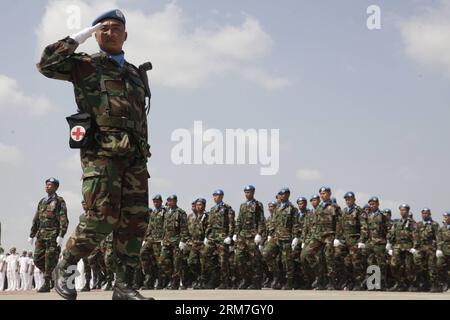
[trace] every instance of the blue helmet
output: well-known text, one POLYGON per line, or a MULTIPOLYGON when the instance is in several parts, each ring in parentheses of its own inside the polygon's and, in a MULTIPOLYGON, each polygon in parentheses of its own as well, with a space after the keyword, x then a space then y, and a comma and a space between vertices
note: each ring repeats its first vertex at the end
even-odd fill
POLYGON ((410 210, 410 206, 407 204, 401 204, 399 207, 399 209, 405 209, 410 210))
POLYGON ((311 196, 310 201, 315 200, 313 199, 318 199, 316 200, 320 199, 320 195, 316 194, 315 194, 311 196))
POLYGON ((363 207, 363 210, 369 209, 369 205, 367 204, 366 203, 363 207))
POLYGON ((445 211, 447 212, 444 212, 443 216, 445 217, 449 217, 450 215, 450 211, 445 211))
POLYGON ((352 192, 348 192, 344 195, 344 199, 351 198, 355 198, 355 194, 352 192))
POLYGON ((387 208, 382 211, 386 214, 392 214, 392 213, 391 209, 387 208))
POLYGON ((153 196, 152 199, 153 200, 161 200, 162 202, 162 196, 159 194, 157 194, 153 196))
POLYGON ((425 212, 431 213, 431 209, 427 207, 426 207, 422 209, 421 213, 427 213, 425 212))
POLYGON ((167 201, 173 200, 177 200, 177 195, 173 194, 173 195, 168 196, 167 201))
POLYGON ((307 202, 308 200, 304 197, 300 197, 297 199, 297 203, 303 202, 307 202))
POLYGON ((255 187, 253 185, 249 185, 245 187, 244 190, 246 192, 250 192, 248 191, 252 192, 250 191, 255 191, 255 187))
POLYGON ((379 198, 375 196, 374 196, 370 198, 368 202, 370 204, 372 202, 379 202, 379 198))
POLYGON ((224 191, 220 189, 218 189, 214 191, 213 196, 218 195, 222 195, 223 196, 224 195, 224 191))
POLYGON ((199 199, 196 199, 195 203, 201 203, 205 205, 206 205, 206 199, 202 198, 197 198, 199 199))
POLYGON ((55 185, 58 189, 60 183, 58 179, 52 177, 48 179, 44 182, 47 184, 47 183, 51 183, 55 185))
POLYGON ((326 186, 324 186, 319 189, 319 193, 324 192, 331 192, 331 188, 326 186))
POLYGON ((278 192, 278 196, 279 195, 287 193, 291 194, 290 193, 290 189, 286 187, 279 190, 281 191, 278 192))
POLYGON ((114 9, 114 10, 109 11, 99 16, 93 21, 92 26, 94 26, 98 23, 103 21, 107 19, 114 19, 119 21, 125 25, 126 25, 126 22, 124 14, 119 10, 118 9, 114 9))

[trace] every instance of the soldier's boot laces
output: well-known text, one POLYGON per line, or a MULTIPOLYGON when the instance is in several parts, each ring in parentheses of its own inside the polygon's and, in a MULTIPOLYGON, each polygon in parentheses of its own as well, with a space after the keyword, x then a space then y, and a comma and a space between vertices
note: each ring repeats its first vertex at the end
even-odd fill
POLYGON ((56 292, 62 297, 67 300, 76 300, 77 294, 75 287, 73 283, 68 284, 67 282, 72 274, 67 272, 63 267, 64 261, 61 261, 56 267, 54 271, 55 287, 56 292))
POLYGON ((44 284, 36 291, 39 293, 46 293, 50 292, 50 282, 49 280, 45 280, 44 284))

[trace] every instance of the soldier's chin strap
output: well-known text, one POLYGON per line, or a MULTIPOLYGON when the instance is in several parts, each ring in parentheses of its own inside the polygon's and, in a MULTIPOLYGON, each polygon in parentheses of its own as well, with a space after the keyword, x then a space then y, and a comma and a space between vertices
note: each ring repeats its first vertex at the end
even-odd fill
POLYGON ((145 88, 146 108, 145 106, 146 114, 148 115, 150 111, 151 104, 150 99, 151 101, 151 93, 149 85, 147 71, 153 70, 152 69, 152 64, 151 62, 147 62, 142 64, 138 67, 141 79, 143 81, 145 88))

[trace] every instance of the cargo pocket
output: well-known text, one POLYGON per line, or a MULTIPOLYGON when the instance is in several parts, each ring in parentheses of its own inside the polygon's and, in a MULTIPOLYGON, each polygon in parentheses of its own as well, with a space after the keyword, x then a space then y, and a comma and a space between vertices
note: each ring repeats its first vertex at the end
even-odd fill
MULTIPOLYGON (((106 170, 106 166, 89 166, 84 169, 82 178, 83 180, 82 189, 83 197, 86 202, 87 206, 89 210, 98 211, 97 204, 98 201, 101 200, 101 197, 106 196, 107 192, 106 170)), ((89 214, 86 215, 89 216, 89 214)))
POLYGON ((99 144, 101 148, 105 151, 109 152, 117 156, 123 156, 135 151, 135 147, 132 146, 130 139, 130 135, 126 132, 120 131, 122 132, 105 132, 101 134, 99 144))

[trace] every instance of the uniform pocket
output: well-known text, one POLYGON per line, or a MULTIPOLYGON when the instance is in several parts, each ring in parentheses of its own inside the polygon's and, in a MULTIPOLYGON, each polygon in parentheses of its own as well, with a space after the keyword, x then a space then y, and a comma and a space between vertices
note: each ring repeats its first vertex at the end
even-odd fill
POLYGON ((106 166, 89 166, 84 169, 82 178, 83 180, 82 189, 83 197, 87 204, 89 209, 96 209, 95 203, 101 194, 105 194, 107 190, 106 173, 106 166))

